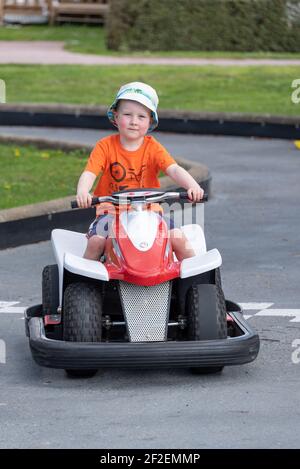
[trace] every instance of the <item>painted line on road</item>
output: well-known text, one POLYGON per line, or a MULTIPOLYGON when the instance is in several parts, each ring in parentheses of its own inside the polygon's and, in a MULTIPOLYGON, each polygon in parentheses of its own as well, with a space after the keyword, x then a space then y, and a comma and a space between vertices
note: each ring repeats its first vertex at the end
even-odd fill
POLYGON ((1 313, 4 314, 10 313, 17 314, 23 314, 25 309, 25 307, 8 307, 4 308, 0 308, 0 315, 1 313))
MULTIPOLYGON (((246 303, 242 302, 238 302, 238 303, 241 307, 243 311, 250 311, 266 309, 273 305, 275 303, 268 303, 248 302, 246 303)), ((243 316, 246 320, 256 315, 253 313, 251 314, 243 314, 243 316)))
POLYGON ((294 318, 289 321, 291 322, 300 322, 300 309, 264 309, 255 314, 254 316, 266 316, 287 317, 291 317, 294 318))
POLYGON ((269 308, 275 303, 258 303, 254 302, 250 303, 244 303, 239 303, 243 310, 243 311, 258 310, 256 313, 250 314, 244 314, 244 318, 247 319, 258 316, 263 317, 263 316, 268 317, 287 317, 292 318, 289 322, 300 322, 300 309, 273 308, 269 308))
MULTIPOLYGON (((275 303, 262 303, 256 302, 246 303, 240 302, 239 304, 243 311, 252 311, 259 310, 255 313, 251 314, 244 314, 244 318, 247 319, 258 316, 263 317, 287 317, 292 318, 289 322, 300 322, 300 309, 269 308, 275 303)), ((3 301, 0 301, 0 314, 24 314, 26 307, 18 306, 13 306, 21 303, 18 301, 11 301, 7 302, 3 301)))
POLYGON ((25 310, 25 307, 23 306, 10 306, 12 307, 0 309, 0 315, 1 313, 5 314, 8 313, 19 314, 23 314, 25 310))
POLYGON ((249 303, 245 303, 241 302, 240 304, 238 301, 238 303, 242 308, 244 310, 263 310, 268 308, 272 306, 275 303, 257 303, 253 302, 249 303))
POLYGON ((24 314, 24 311, 26 307, 17 306, 13 306, 21 303, 18 301, 10 301, 8 302, 4 301, 0 301, 0 315, 1 313, 5 314, 9 313, 18 314, 24 314))
POLYGON ((20 303, 19 301, 0 301, 0 309, 3 308, 13 306, 20 303))
POLYGON ((259 310, 255 313, 251 314, 244 314, 245 319, 253 318, 257 316, 278 317, 286 317, 293 318, 288 322, 300 322, 300 309, 273 308, 269 308, 275 303, 248 303, 238 302, 242 309, 244 311, 259 310))

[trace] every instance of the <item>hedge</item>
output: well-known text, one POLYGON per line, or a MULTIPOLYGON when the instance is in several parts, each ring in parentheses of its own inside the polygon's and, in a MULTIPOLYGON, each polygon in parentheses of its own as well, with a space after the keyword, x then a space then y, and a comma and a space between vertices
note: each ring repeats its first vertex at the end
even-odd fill
POLYGON ((109 49, 123 51, 137 50, 162 51, 166 50, 241 51, 273 51, 282 52, 287 51, 296 52, 300 51, 300 0, 140 0, 136 2, 129 0, 110 0, 110 12, 107 22, 107 45, 109 49))

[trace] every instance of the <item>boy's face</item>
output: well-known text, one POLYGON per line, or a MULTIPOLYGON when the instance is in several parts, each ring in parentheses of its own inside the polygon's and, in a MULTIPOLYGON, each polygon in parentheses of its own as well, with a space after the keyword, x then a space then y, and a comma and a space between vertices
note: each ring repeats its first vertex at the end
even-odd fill
POLYGON ((151 112, 148 108, 141 104, 135 101, 127 100, 120 100, 117 110, 115 112, 115 121, 117 124, 120 135, 126 139, 131 141, 138 140, 145 136, 148 130, 151 120, 151 112))

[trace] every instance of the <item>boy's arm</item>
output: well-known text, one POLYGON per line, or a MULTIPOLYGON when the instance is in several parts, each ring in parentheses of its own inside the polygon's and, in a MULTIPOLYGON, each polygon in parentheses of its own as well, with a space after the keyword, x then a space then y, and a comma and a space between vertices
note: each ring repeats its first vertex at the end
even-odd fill
POLYGON ((181 187, 185 188, 191 201, 195 202, 200 200, 203 198, 204 192, 200 186, 190 174, 183 168, 177 164, 171 164, 166 170, 166 174, 170 177, 181 187))
POLYGON ((95 174, 89 171, 84 171, 81 175, 78 182, 77 189, 77 195, 76 199, 79 207, 82 208, 87 208, 91 206, 92 198, 92 197, 89 192, 93 186, 96 176, 95 174))

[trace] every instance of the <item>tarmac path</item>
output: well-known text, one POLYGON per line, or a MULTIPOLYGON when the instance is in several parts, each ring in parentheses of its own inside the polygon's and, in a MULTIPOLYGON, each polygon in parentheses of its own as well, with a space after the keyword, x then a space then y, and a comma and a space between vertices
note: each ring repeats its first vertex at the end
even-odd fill
POLYGON ((52 64, 61 64, 65 65, 69 64, 88 65, 128 65, 132 64, 165 65, 184 66, 189 65, 202 66, 206 65, 227 66, 255 66, 259 65, 272 66, 300 65, 300 59, 236 59, 214 58, 189 58, 167 57, 145 57, 129 56, 123 57, 86 54, 70 52, 64 49, 64 42, 60 41, 0 41, 0 64, 37 64, 41 65, 52 64))

